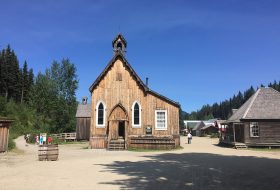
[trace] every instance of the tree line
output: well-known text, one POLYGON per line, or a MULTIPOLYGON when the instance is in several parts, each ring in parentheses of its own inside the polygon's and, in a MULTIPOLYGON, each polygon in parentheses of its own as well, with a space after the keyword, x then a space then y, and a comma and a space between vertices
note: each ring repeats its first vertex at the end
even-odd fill
POLYGON ((7 101, 12 99, 17 102, 21 102, 21 103, 29 101, 30 97, 30 93, 34 78, 33 72, 32 68, 28 70, 27 62, 25 60, 22 68, 19 67, 19 62, 15 53, 13 49, 12 51, 10 47, 8 44, 7 48, 2 50, 0 56, 0 94, 1 96, 6 98, 7 101))
POLYGON ((39 72, 35 77, 32 69, 29 69, 26 61, 20 66, 18 59, 14 50, 13 51, 9 45, 1 51, 0 60, 0 117, 8 117, 13 119, 14 121, 11 128, 11 135, 15 137, 22 134, 36 132, 36 133, 43 132, 51 133, 70 132, 75 131, 75 114, 77 105, 76 96, 76 91, 78 87, 78 79, 76 73, 76 66, 68 59, 63 59, 60 61, 53 61, 50 68, 46 68, 45 72, 39 72))
MULTIPOLYGON (((230 98, 218 103, 217 102, 211 105, 207 104, 208 105, 203 105, 201 109, 190 113, 185 113, 184 115, 184 119, 187 120, 207 120, 215 118, 219 118, 225 120, 229 118, 232 114, 232 109, 237 109, 241 107, 256 91, 259 87, 258 86, 255 90, 253 86, 252 86, 246 90, 242 93, 241 91, 234 95, 230 98)), ((271 82, 266 86, 273 88, 278 91, 280 91, 280 82, 274 81, 275 82, 271 82)), ((263 83, 262 85, 261 83, 260 87, 264 87, 263 83)))

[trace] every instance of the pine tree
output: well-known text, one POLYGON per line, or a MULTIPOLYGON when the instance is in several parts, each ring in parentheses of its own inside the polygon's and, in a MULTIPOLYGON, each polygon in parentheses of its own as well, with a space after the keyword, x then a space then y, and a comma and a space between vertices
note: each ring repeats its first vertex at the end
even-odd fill
POLYGON ((27 62, 25 61, 23 66, 21 77, 21 103, 26 102, 28 99, 29 82, 28 71, 27 62))

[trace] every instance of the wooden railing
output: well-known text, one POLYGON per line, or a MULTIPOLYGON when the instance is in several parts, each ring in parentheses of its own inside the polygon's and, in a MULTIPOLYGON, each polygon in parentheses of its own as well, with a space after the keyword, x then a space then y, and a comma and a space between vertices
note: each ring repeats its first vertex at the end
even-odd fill
POLYGON ((130 140, 129 141, 130 147, 135 148, 153 149, 171 149, 175 148, 175 140, 171 138, 157 137, 132 137, 128 139, 130 140))
POLYGON ((69 140, 70 141, 71 140, 75 141, 76 139, 76 133, 62 133, 58 134, 52 134, 51 136, 59 139, 60 140, 68 141, 69 140))

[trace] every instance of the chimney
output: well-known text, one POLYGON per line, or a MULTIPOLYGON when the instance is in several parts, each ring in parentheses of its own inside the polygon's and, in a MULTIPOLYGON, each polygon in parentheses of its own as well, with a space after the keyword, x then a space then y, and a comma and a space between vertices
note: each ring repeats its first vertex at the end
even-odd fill
POLYGON ((236 113, 238 109, 232 109, 232 115, 236 113))
POLYGON ((88 98, 87 97, 83 97, 82 100, 82 104, 85 105, 87 104, 87 100, 88 98))
POLYGON ((147 76, 146 79, 146 86, 148 87, 149 78, 147 76))

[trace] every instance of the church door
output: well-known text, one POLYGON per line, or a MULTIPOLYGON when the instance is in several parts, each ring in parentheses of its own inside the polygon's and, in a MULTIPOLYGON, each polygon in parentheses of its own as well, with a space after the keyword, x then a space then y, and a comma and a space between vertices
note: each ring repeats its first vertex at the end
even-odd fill
POLYGON ((114 107, 109 117, 109 121, 108 140, 116 140, 120 138, 125 139, 126 137, 126 130, 128 118, 127 114, 125 110, 121 105, 118 105, 114 107))

